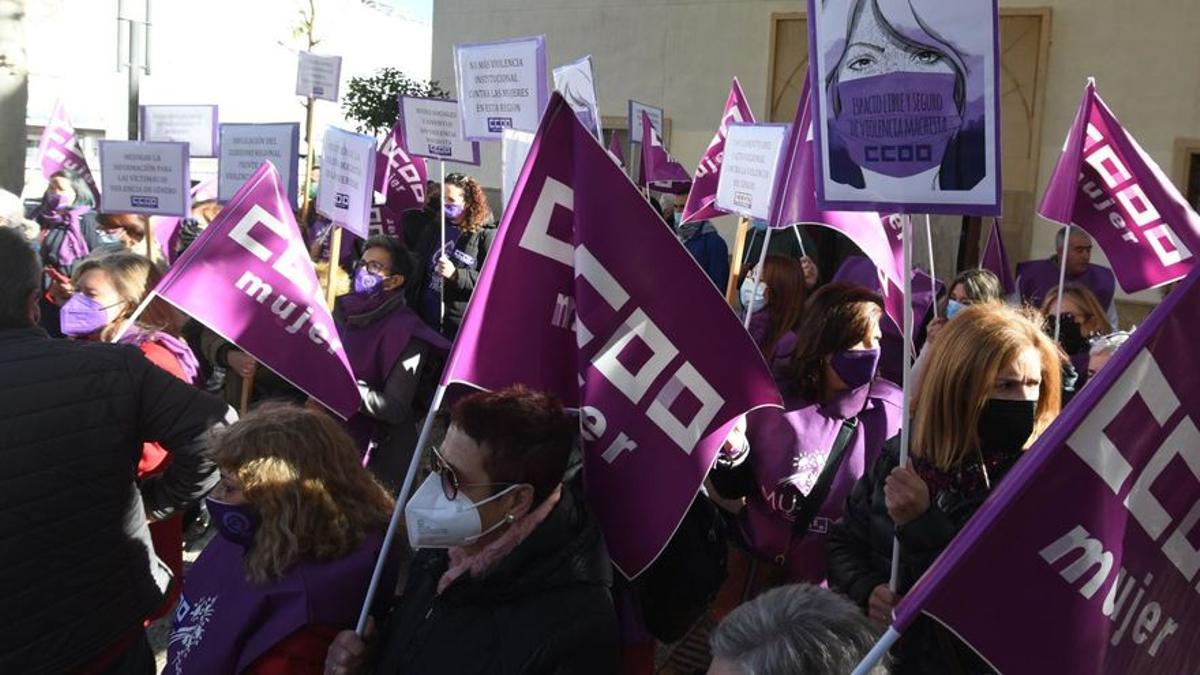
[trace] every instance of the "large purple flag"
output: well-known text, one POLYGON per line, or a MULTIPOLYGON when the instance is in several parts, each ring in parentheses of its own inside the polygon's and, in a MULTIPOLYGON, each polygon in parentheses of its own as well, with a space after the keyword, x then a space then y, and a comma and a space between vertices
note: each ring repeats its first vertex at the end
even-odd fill
POLYGON ((980 267, 994 273, 1000 281, 1004 295, 1011 295, 1016 288, 1012 274, 1012 270, 1003 240, 999 221, 993 220, 992 226, 980 260, 980 267))
POLYGON ((1200 391, 1200 357, 1195 348, 1196 306, 1200 305, 1200 272, 1194 271, 1175 289, 1001 482, 995 492, 897 607, 894 628, 902 631, 922 612, 950 627, 1001 672, 1078 674, 1115 673, 1200 673, 1200 603, 1196 586, 1200 572, 1197 522, 1200 517, 1200 391))
POLYGON ((1104 251, 1122 288, 1131 293, 1162 285, 1180 279, 1190 271, 1195 263, 1194 252, 1200 251, 1200 219, 1153 160, 1140 147, 1099 96, 1093 82, 1089 81, 1066 143, 1038 210, 1039 214, 1052 221, 1081 227, 1096 240, 1104 251))
POLYGON ((157 294, 237 346, 345 419, 356 412, 361 402, 356 381, 328 309, 324 305, 317 277, 275 167, 265 161, 235 194, 222 211, 172 267, 156 288, 157 294))
POLYGON ((427 167, 425 159, 408 153, 402 122, 398 121, 378 149, 375 167, 375 187, 385 195, 385 207, 393 213, 399 213, 411 209, 419 209, 424 207, 427 177, 427 167))
POLYGON ((92 191, 98 206, 100 198, 100 191, 88 165, 81 146, 62 102, 57 101, 40 139, 38 149, 38 160, 42 168, 43 176, 49 178, 53 173, 65 169, 79 173, 92 191))
POLYGON ((569 407, 581 410, 585 485, 614 563, 629 578, 641 573, 660 553, 686 513, 735 419, 755 407, 781 404, 770 374, 748 334, 701 269, 557 93, 550 100, 492 250, 483 269, 443 378, 491 390, 518 383, 556 394, 569 407))
POLYGON ((661 138, 647 114, 642 112, 642 125, 641 160, 638 171, 638 184, 657 191, 680 194, 688 192, 691 182, 691 175, 666 151, 661 138))
POLYGON ((781 161, 785 163, 776 192, 776 199, 769 222, 774 227, 787 227, 793 224, 820 225, 840 232, 856 244, 878 269, 886 314, 898 327, 903 328, 904 301, 903 296, 904 281, 900 216, 884 216, 871 212, 822 211, 817 208, 812 123, 810 82, 806 74, 795 117, 781 161))
POLYGON ((712 218, 725 215, 725 211, 716 208, 715 202, 728 127, 731 123, 754 123, 754 117, 738 80, 734 78, 717 131, 701 159, 694 175, 692 188, 689 194, 681 219, 682 223, 712 218))

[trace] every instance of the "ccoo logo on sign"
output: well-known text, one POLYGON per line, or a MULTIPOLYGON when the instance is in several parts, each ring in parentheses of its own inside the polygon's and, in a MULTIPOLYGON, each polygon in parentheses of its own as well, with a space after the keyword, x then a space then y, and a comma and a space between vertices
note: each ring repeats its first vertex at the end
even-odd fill
POLYGON ((348 209, 350 205, 350 198, 348 194, 344 193, 335 193, 335 207, 341 209, 348 209))

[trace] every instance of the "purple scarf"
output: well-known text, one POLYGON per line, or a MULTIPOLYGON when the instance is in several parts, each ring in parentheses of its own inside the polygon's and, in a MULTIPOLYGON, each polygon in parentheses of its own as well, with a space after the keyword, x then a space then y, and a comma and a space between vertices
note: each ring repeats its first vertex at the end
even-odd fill
POLYGON ((90 211, 90 207, 83 207, 65 208, 55 211, 45 210, 40 212, 37 217, 37 221, 43 228, 43 239, 47 232, 54 230, 62 230, 64 235, 58 250, 54 252, 57 258, 57 265, 68 270, 75 261, 88 255, 90 249, 84 236, 80 224, 82 216, 90 211))
POLYGON ((176 358, 184 375, 185 381, 198 386, 199 364, 190 346, 184 341, 163 331, 153 331, 134 326, 120 338, 119 343, 140 346, 147 342, 153 342, 164 348, 176 358))

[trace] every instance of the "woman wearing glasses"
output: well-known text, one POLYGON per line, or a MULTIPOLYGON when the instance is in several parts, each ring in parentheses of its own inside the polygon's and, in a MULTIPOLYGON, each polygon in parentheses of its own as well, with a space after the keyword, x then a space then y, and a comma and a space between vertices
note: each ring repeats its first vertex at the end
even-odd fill
POLYGON ((360 641, 351 630, 341 632, 330 651, 325 672, 339 675, 370 670, 377 673, 615 673, 618 668, 618 627, 610 594, 611 568, 597 524, 586 510, 578 481, 563 482, 578 425, 555 398, 519 387, 467 396, 454 406, 445 440, 433 453, 432 471, 404 508, 409 542, 417 550, 403 588, 375 640, 360 641))
POLYGON ((383 483, 392 488, 398 487, 417 441, 420 406, 418 392, 422 383, 436 377, 449 344, 443 337, 425 324, 407 304, 404 289, 407 281, 413 277, 416 266, 414 258, 399 240, 381 234, 368 239, 354 269, 351 292, 338 298, 334 312, 335 323, 358 384, 362 400, 359 410, 346 424, 363 457, 364 462, 383 483))
MULTIPOLYGON (((327 650, 338 631, 355 625, 393 506, 391 496, 364 470, 350 438, 330 416, 293 405, 267 402, 211 441, 210 455, 221 471, 221 480, 206 501, 218 533, 186 575, 169 642, 167 673, 254 673, 258 675, 321 673, 327 650)), ((385 588, 394 583, 394 571, 382 581, 385 588)))

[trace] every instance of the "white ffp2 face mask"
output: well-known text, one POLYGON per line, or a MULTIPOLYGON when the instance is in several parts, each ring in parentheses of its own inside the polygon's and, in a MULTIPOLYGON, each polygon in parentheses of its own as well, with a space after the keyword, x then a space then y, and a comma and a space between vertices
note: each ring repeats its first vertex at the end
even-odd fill
POLYGON ((476 503, 460 492, 454 500, 447 499, 443 490, 439 473, 432 473, 424 481, 405 506, 406 526, 410 544, 414 549, 425 548, 447 548, 467 545, 513 520, 503 518, 487 530, 483 532, 478 508, 484 504, 500 497, 519 486, 512 485, 486 499, 476 503))

